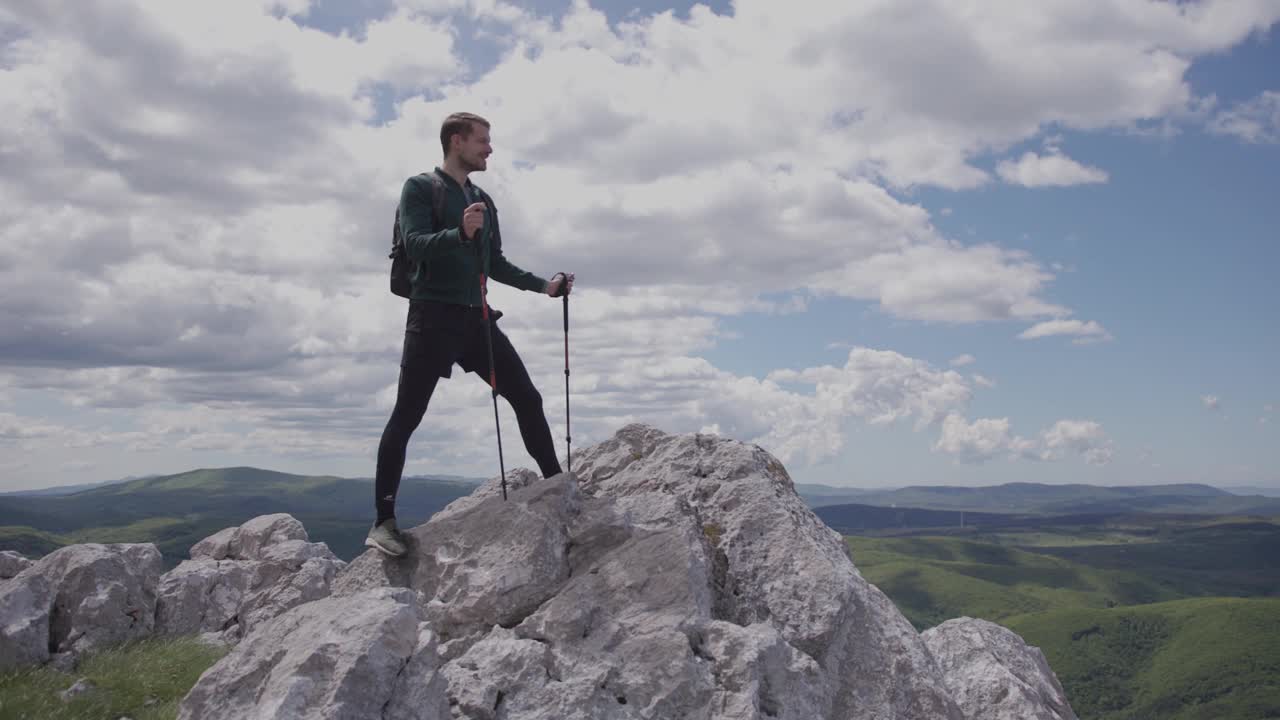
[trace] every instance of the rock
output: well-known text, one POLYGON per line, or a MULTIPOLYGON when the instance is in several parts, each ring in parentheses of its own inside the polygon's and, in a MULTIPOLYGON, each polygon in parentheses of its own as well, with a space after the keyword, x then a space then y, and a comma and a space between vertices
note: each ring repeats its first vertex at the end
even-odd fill
POLYGON ((922 637, 941 666, 946 684, 969 720, 1077 720, 1059 681, 1039 649, 1028 645, 1013 631, 985 620, 964 617, 949 620, 922 633, 922 637))
MULTIPOLYGON (((255 517, 239 526, 226 528, 196 543, 190 550, 191 559, 227 560, 263 560, 263 553, 272 547, 294 541, 290 548, 305 548, 309 539, 303 524, 288 513, 275 513, 255 517)), ((307 557, 323 557, 327 550, 323 543, 316 543, 324 549, 317 549, 307 557)))
POLYGON ((6 550, 0 552, 0 581, 9 579, 15 576, 33 564, 33 562, 15 551, 6 550))
POLYGON ((842 717, 871 712, 869 708, 897 718, 959 718, 959 710, 951 699, 934 662, 915 629, 880 590, 863 579, 852 562, 843 538, 824 524, 800 499, 783 465, 759 446, 702 434, 671 435, 646 425, 631 423, 608 440, 580 451, 572 463, 586 496, 621 498, 660 492, 683 500, 710 543, 714 618, 744 627, 763 622, 774 628, 787 644, 811 658, 821 669, 819 697, 813 700, 822 717, 842 717))
POLYGON ((80 660, 74 652, 63 652, 51 654, 46 666, 57 671, 69 674, 78 669, 80 660))
POLYGON ((439 633, 442 642, 488 630, 495 624, 510 626, 519 622, 554 594, 570 573, 565 550, 569 544, 568 524, 578 502, 576 484, 545 482, 509 489, 509 502, 504 503, 499 494, 487 500, 441 511, 425 525, 406 531, 409 552, 405 558, 392 558, 372 549, 353 560, 339 575, 332 594, 342 595, 380 586, 406 587, 415 590, 433 629, 439 633))
POLYGON ((204 559, 219 560, 226 559, 230 552, 231 541, 240 531, 240 527, 228 527, 198 542, 192 546, 189 552, 191 559, 204 559))
POLYGON ((204 673, 179 705, 179 720, 238 718, 248 720, 290 717, 325 718, 371 718, 435 720, 450 717, 435 656, 436 638, 420 619, 411 590, 380 588, 340 598, 327 598, 301 605, 265 622, 204 673))
POLYGON ((176 635, 197 634, 224 644, 235 644, 256 625, 300 604, 327 597, 336 574, 346 564, 331 552, 326 544, 310 542, 301 523, 288 514, 274 514, 256 517, 237 527, 227 528, 197 543, 190 549, 192 559, 184 561, 160 578, 157 607, 157 633, 176 635))
POLYGON ((302 523, 287 513, 275 513, 256 517, 242 524, 229 540, 228 557, 235 559, 260 559, 265 549, 276 544, 292 540, 306 542, 308 537, 302 523))
POLYGON ((156 632, 162 634, 183 635, 197 633, 222 633, 232 629, 231 637, 236 635, 240 609, 255 574, 256 564, 202 559, 184 561, 161 577, 158 589, 156 632))
POLYGON ((53 591, 47 577, 39 573, 29 573, 18 577, 0 586, 0 672, 45 662, 49 659, 49 616, 53 601, 53 591))
POLYGON ((49 660, 51 653, 72 653, 77 655, 149 635, 154 627, 156 591, 162 563, 160 551, 152 544, 105 544, 89 543, 62 547, 48 554, 0 586, 0 617, 4 635, 0 642, 0 666, 10 667, 49 660))
POLYGON ((72 686, 58 693, 60 698, 63 702, 67 702, 79 696, 83 695, 96 689, 96 686, 87 678, 81 678, 75 682, 72 686))
MULTIPOLYGON (((184 702, 181 717, 417 717, 477 720, 668 720, 806 720, 821 719, 966 720, 931 649, 886 596, 859 575, 842 537, 825 526, 800 499, 782 465, 760 447, 705 435, 668 435, 645 425, 628 425, 606 441, 578 452, 571 472, 544 479, 525 468, 509 473, 506 502, 495 478, 406 533, 409 553, 396 559, 371 549, 340 570, 328 598, 306 602, 260 624, 203 677, 184 702)), ((233 552, 233 535, 208 543, 210 555, 233 552)))

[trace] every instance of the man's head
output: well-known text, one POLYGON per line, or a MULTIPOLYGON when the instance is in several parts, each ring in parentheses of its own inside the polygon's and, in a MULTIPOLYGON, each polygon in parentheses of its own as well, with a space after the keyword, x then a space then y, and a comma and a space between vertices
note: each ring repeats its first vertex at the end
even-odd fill
POLYGON ((486 159, 492 151, 490 143, 489 122, 480 116, 471 113, 459 112, 448 116, 442 124, 440 137, 445 160, 449 162, 451 158, 459 167, 468 172, 475 171, 483 171, 487 165, 486 159))

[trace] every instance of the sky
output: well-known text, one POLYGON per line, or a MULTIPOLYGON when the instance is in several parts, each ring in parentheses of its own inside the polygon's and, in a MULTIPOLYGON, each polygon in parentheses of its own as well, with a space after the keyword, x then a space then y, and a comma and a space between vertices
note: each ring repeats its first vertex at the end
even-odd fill
MULTIPOLYGON (((861 487, 1043 483, 1280 485, 1280 290, 1274 276, 1280 264, 1280 0, 1161 1, 877 0, 711 3, 461 0, 8 0, 0 14, 0 492, 240 464, 298 473, 370 477, 395 392, 407 302, 388 291, 390 228, 404 179, 440 165, 439 125, 451 111, 476 112, 491 121, 494 155, 473 179, 496 200, 508 259, 535 274, 576 273, 569 309, 569 377, 565 376, 563 301, 491 282, 490 300, 540 391, 559 455, 605 440, 630 422, 754 442, 779 458, 795 481, 861 487)), ((411 441, 405 473, 496 477, 500 461, 488 383, 455 367, 411 441)), ((508 404, 498 401, 504 466, 534 468, 508 404)))

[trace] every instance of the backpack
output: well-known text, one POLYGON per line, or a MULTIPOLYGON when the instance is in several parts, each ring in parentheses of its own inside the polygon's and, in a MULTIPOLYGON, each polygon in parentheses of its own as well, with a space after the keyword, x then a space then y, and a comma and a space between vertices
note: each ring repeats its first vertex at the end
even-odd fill
MULTIPOLYGON (((388 257, 392 260, 390 274, 390 289, 392 293, 404 298, 409 298, 411 293, 411 276, 419 263, 411 261, 407 256, 399 222, 399 205, 397 204, 393 229, 392 249, 388 257)), ((434 173, 423 173, 422 176, 428 179, 431 190, 431 199, 434 219, 438 222, 442 214, 444 190, 442 182, 434 173)))
MULTIPOLYGON (((397 205, 393 227, 392 249, 388 257, 392 260, 390 274, 390 289, 393 294, 405 298, 410 298, 412 288, 411 277, 418 264, 410 260, 407 256, 399 223, 399 205, 397 205)), ((433 216, 438 224, 443 212, 443 201, 445 190, 442 180, 434 173, 421 173, 427 179, 431 190, 431 197, 433 216)), ((493 237, 498 239, 497 213, 489 196, 480 187, 473 185, 474 190, 489 209, 493 225, 493 237)))

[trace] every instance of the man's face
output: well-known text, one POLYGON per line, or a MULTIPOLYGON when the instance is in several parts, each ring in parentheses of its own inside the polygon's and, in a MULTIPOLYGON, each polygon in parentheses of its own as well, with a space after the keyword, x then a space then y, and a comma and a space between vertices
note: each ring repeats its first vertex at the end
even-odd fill
POLYGON ((454 150, 460 165, 469 171, 484 171, 487 166, 487 158, 492 152, 491 142, 489 129, 476 123, 471 123, 471 134, 465 138, 458 135, 454 141, 454 150))

